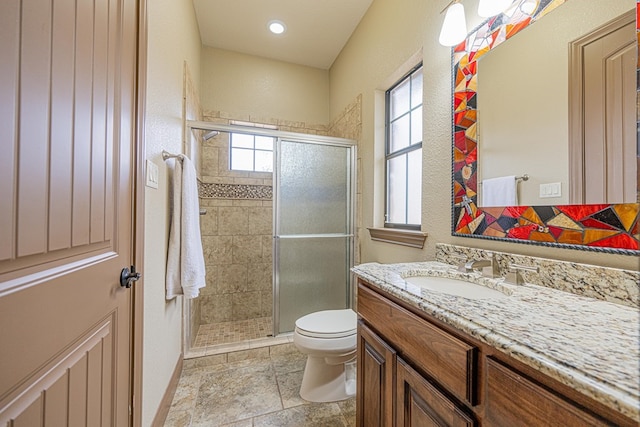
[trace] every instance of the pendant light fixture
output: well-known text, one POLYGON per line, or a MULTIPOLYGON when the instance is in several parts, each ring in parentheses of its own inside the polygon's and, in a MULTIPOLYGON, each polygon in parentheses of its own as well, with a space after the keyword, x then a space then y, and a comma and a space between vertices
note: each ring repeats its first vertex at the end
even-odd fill
POLYGON ((464 40, 467 35, 467 31, 465 13, 463 5, 455 0, 454 2, 447 7, 445 16, 439 38, 440 45, 449 46, 455 46, 464 40))
MULTIPOLYGON (((447 46, 455 46, 462 42, 467 36, 466 20, 464 8, 460 1, 462 0, 452 0, 441 13, 446 11, 444 20, 439 37, 440 44, 447 46)), ((478 9, 478 15, 482 17, 487 18, 503 13, 514 3, 514 0, 479 0, 478 9)), ((526 0, 527 7, 535 9, 539 0, 526 0), (533 8, 529 6, 529 3, 533 4, 533 8)))

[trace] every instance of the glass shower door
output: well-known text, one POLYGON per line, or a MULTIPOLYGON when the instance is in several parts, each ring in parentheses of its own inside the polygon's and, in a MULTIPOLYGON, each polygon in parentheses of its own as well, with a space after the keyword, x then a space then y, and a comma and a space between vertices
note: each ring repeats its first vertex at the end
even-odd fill
POLYGON ((320 310, 347 308, 349 303, 353 244, 353 223, 354 147, 350 145, 337 145, 313 142, 279 140, 277 145, 275 182, 274 271, 275 292, 274 305, 274 330, 277 334, 293 331, 296 318, 320 310))

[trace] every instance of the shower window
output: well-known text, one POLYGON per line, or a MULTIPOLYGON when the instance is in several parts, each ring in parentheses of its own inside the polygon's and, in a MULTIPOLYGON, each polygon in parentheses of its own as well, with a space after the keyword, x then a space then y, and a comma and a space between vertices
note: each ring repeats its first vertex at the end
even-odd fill
POLYGON ((273 150, 274 138, 270 137, 236 133, 230 133, 230 169, 240 171, 269 172, 273 172, 273 150))
POLYGON ((386 157, 386 200, 385 227, 412 229, 420 229, 421 217, 422 149, 422 99, 423 91, 422 64, 413 69, 404 77, 386 92, 386 157))

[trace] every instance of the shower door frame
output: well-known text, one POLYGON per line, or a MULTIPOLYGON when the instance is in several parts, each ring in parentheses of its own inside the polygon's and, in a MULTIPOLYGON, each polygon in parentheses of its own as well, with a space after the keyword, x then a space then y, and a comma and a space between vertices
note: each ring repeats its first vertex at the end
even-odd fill
MULTIPOLYGON (((292 335, 293 331, 279 333, 280 319, 279 305, 280 301, 279 252, 279 242, 283 237, 276 235, 279 229, 278 209, 280 202, 278 164, 280 144, 283 141, 298 143, 334 146, 348 149, 349 158, 347 163, 349 183, 347 189, 348 208, 347 221, 347 233, 305 234, 284 237, 286 239, 309 238, 348 238, 348 254, 347 265, 350 271, 354 264, 355 254, 355 215, 357 147, 356 141, 341 138, 302 134, 291 134, 286 137, 278 137, 274 148, 273 195, 273 290, 273 337, 292 335)), ((345 298, 345 308, 351 307, 353 299, 353 273, 349 272, 346 277, 345 298)))
MULTIPOLYGON (((190 145, 188 142, 193 130, 216 131, 230 133, 240 133, 261 136, 272 137, 276 140, 274 146, 273 197, 273 224, 272 228, 273 242, 273 283, 272 287, 273 293, 273 336, 284 336, 291 335, 291 333, 277 334, 277 327, 279 323, 279 312, 278 308, 279 288, 276 268, 277 263, 276 240, 275 236, 276 226, 277 204, 276 184, 277 176, 275 164, 277 157, 276 148, 281 140, 306 143, 340 146, 350 149, 349 174, 350 183, 348 188, 349 196, 348 210, 349 209, 348 219, 349 233, 343 236, 349 238, 349 255, 348 264, 349 268, 353 267, 355 258, 356 216, 357 141, 350 139, 285 131, 251 126, 231 125, 219 124, 203 121, 186 120, 183 141, 183 153, 192 156, 187 149, 190 145)), ((183 355, 191 351, 191 334, 196 331, 191 331, 190 321, 191 317, 191 305, 188 299, 183 299, 183 355)), ((346 306, 350 307, 354 298, 353 273, 349 272, 346 285, 346 306)))

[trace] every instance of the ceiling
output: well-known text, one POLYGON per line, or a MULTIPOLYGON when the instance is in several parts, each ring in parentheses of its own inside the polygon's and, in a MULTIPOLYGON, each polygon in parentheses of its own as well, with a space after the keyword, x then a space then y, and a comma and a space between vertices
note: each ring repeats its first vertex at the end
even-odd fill
POLYGON ((373 0, 193 0, 203 45, 328 70, 342 49, 373 0), (284 34, 274 35, 268 29, 268 23, 273 20, 278 20, 286 24, 287 29, 284 34))

